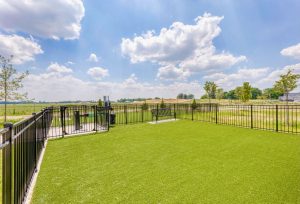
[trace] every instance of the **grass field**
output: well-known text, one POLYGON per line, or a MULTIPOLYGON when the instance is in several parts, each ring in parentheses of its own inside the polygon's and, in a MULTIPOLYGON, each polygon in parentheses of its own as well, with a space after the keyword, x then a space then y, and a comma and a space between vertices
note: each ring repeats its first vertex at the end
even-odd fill
POLYGON ((108 133, 61 139, 49 141, 33 197, 33 203, 231 203, 300 203, 300 136, 284 134, 188 121, 178 121, 154 125, 143 124, 113 127, 108 133))

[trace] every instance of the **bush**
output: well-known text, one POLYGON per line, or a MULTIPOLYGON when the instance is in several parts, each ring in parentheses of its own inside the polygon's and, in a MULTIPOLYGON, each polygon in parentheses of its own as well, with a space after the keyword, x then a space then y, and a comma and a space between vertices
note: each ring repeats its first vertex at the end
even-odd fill
POLYGON ((141 107, 142 110, 148 110, 149 107, 147 103, 145 102, 144 102, 141 107))
POLYGON ((160 104, 160 108, 166 108, 166 104, 165 104, 163 99, 162 99, 160 104))
POLYGON ((195 99, 194 99, 191 105, 191 107, 194 111, 197 107, 197 104, 195 99))

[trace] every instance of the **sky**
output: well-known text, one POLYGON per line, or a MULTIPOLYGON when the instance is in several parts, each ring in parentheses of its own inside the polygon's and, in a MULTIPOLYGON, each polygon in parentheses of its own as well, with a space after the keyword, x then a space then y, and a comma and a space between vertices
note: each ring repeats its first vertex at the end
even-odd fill
POLYGON ((200 97, 204 93, 203 84, 207 81, 215 81, 219 87, 229 90, 241 85, 245 81, 250 82, 253 87, 264 88, 271 87, 280 75, 291 69, 300 74, 300 23, 299 19, 300 1, 296 0, 173 0, 93 0, 0 0, 0 55, 7 56, 14 55, 13 64, 20 73, 27 70, 31 73, 24 81, 23 92, 27 92, 30 99, 37 101, 90 100, 96 100, 107 94, 114 100, 121 98, 154 97, 173 98, 182 92, 200 97))

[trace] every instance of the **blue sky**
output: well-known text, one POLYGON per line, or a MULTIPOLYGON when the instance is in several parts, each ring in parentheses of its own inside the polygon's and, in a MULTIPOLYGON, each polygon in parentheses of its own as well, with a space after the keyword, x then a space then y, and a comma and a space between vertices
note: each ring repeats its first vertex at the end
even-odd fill
POLYGON ((226 90, 233 88, 245 81, 249 81, 255 86, 262 88, 270 87, 282 72, 289 67, 298 72, 300 68, 300 25, 299 16, 300 2, 295 0, 268 0, 258 1, 244 0, 240 1, 226 0, 222 1, 212 0, 141 1, 137 0, 94 1, 67 0, 41 1, 37 3, 33 1, 9 1, 0 0, 0 49, 2 55, 14 54, 16 59, 15 67, 20 71, 29 70, 31 74, 25 82, 24 90, 34 99, 54 101, 63 100, 87 100, 96 99, 107 93, 114 99, 122 97, 175 97, 180 92, 194 93, 197 97, 203 94, 202 85, 207 80, 216 81, 218 85, 226 90), (28 56, 18 60, 19 55, 28 56), (166 33, 161 33, 161 28, 165 28, 166 33), (176 27, 169 27, 179 21, 176 27), (89 60, 91 53, 95 58, 89 60))

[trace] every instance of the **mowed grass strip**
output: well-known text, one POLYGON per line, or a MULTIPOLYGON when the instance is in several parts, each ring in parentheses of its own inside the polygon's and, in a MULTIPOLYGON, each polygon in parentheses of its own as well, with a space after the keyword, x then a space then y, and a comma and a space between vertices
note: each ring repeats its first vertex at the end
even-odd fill
POLYGON ((178 121, 153 125, 147 124, 120 126, 113 128, 107 133, 69 138, 49 141, 33 197, 33 203, 231 203, 300 203, 300 135, 285 134, 188 121, 178 121))

